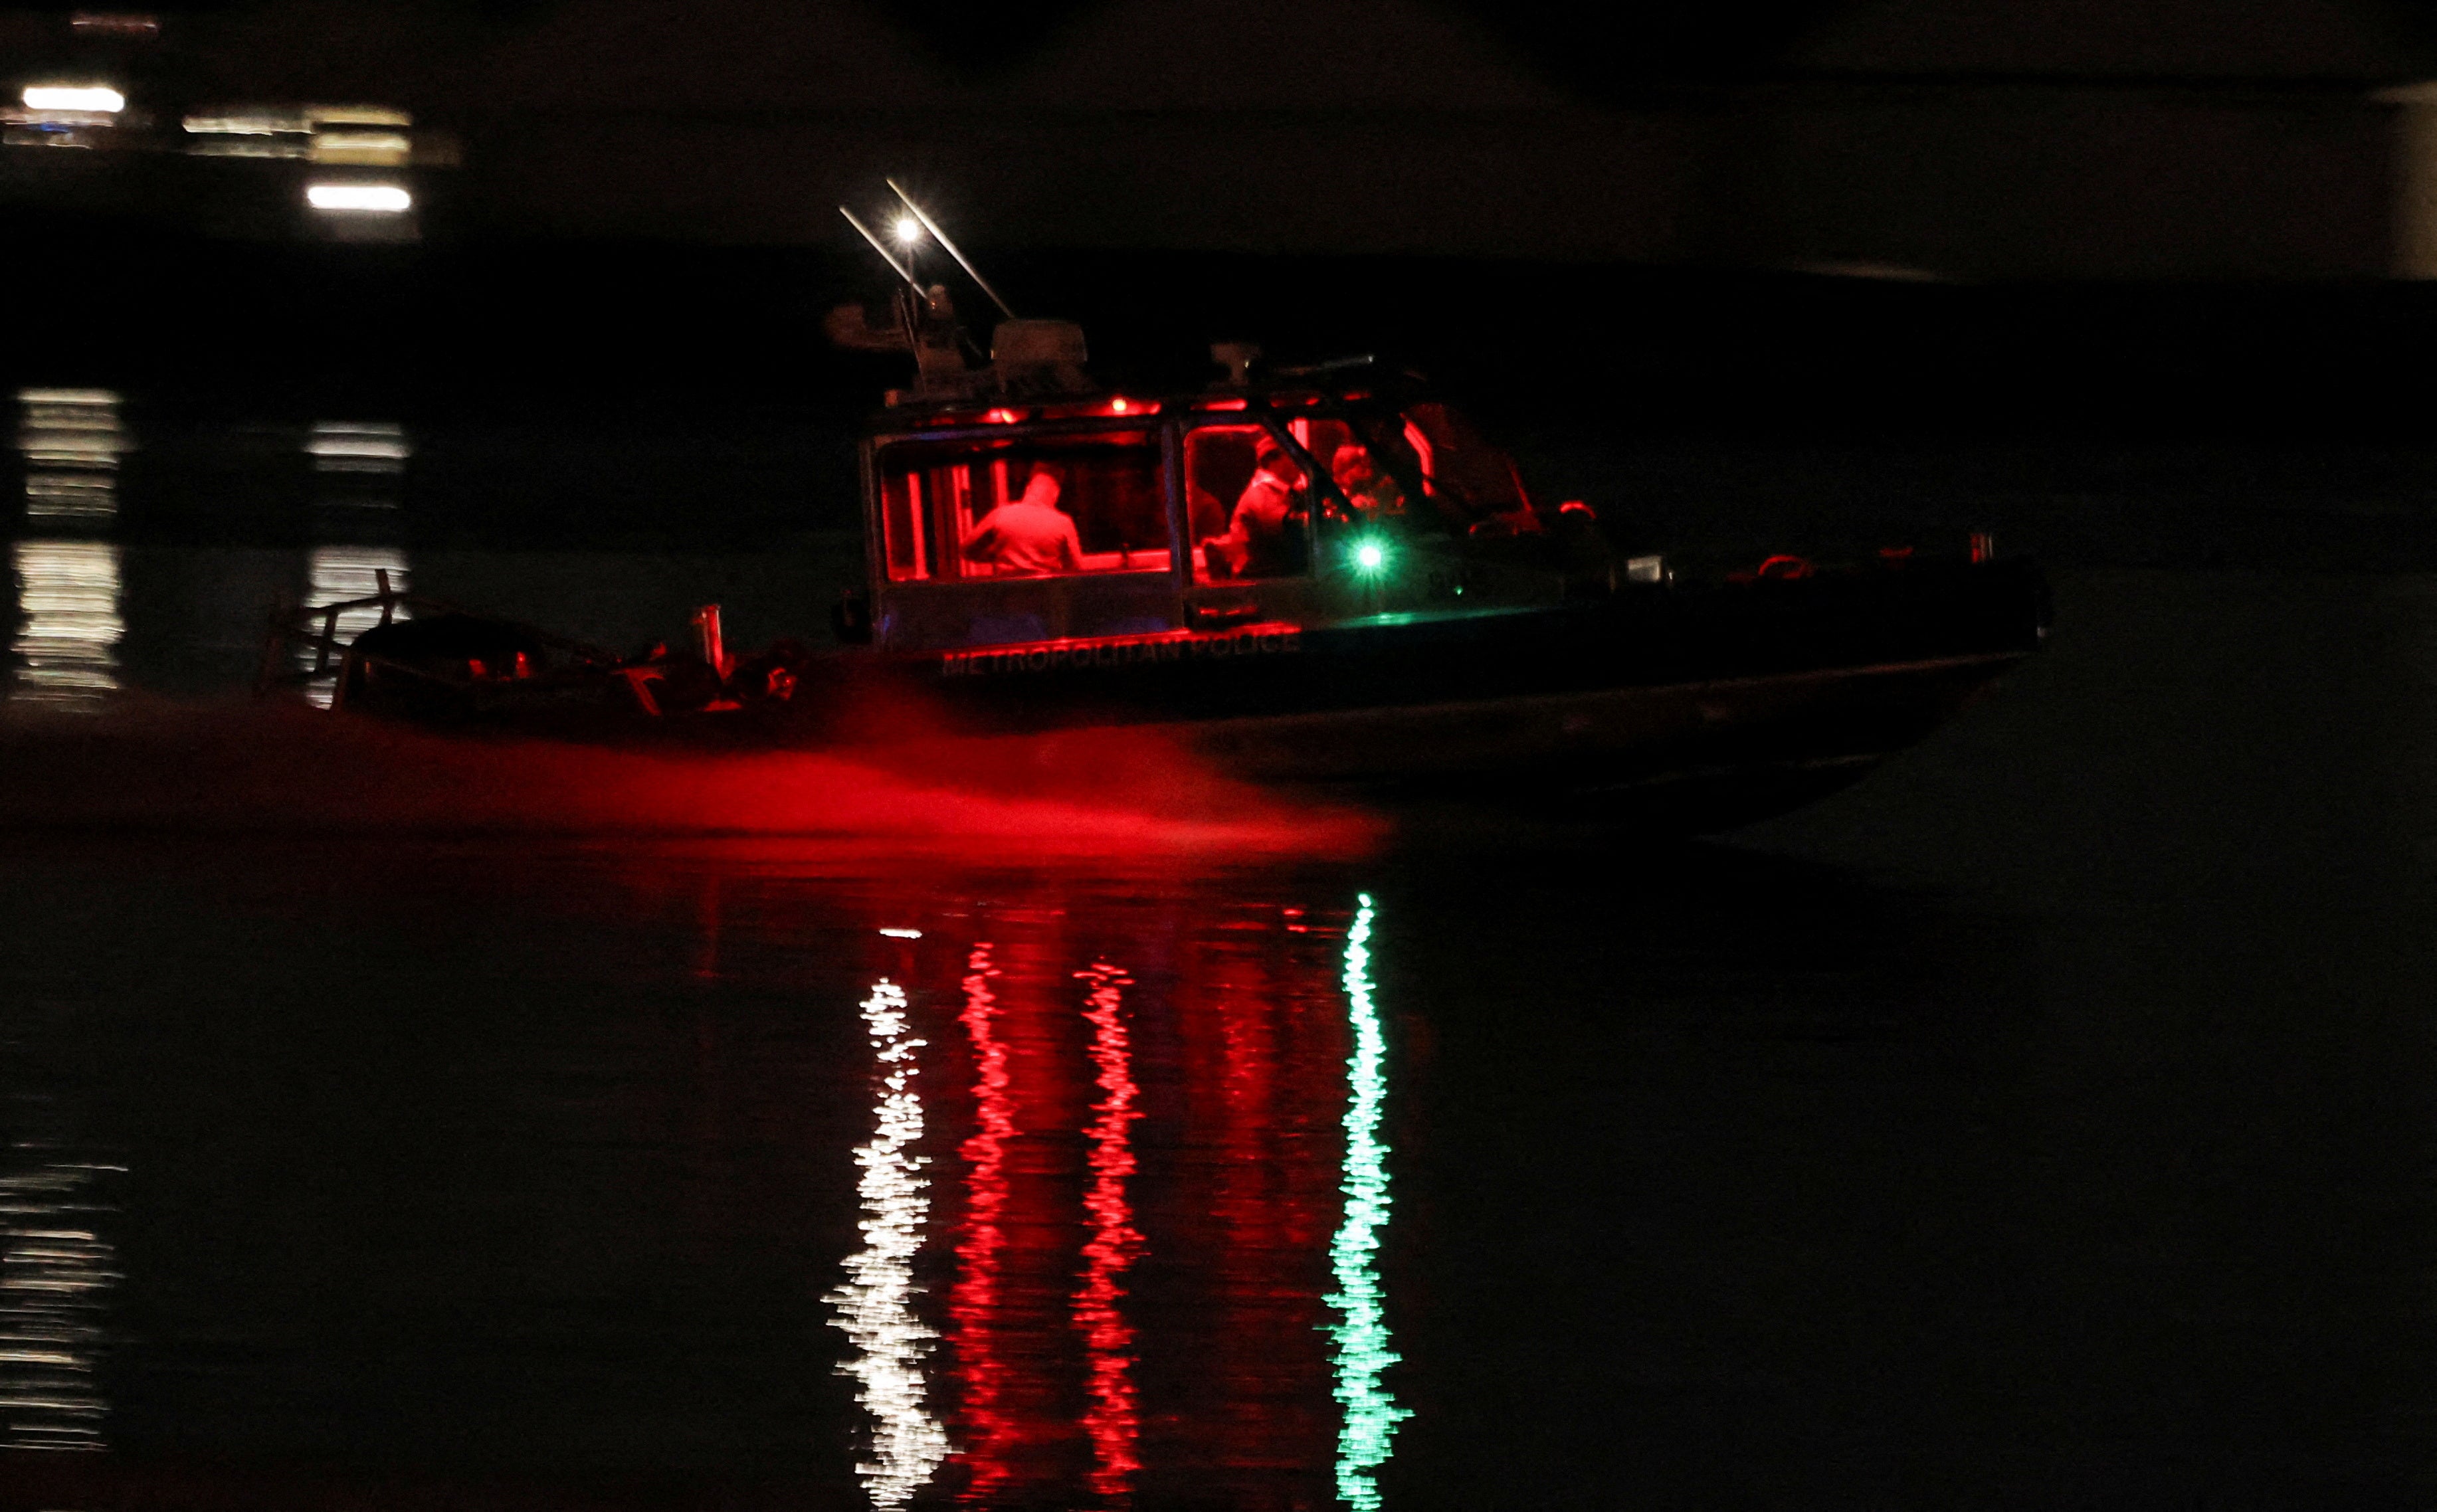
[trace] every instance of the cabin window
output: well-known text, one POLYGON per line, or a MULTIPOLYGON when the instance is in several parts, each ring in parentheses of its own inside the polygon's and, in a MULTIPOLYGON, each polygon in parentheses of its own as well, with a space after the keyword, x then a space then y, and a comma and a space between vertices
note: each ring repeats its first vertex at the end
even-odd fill
POLYGON ((1310 556, 1310 479, 1266 428, 1254 425, 1198 427, 1184 440, 1185 492, 1196 582, 1207 582, 1295 575, 1306 571, 1310 556))
POLYGON ((890 581, 1170 571, 1172 561, 1160 448, 1152 431, 903 443, 885 448, 880 454, 881 529, 890 581))
POLYGON ((1414 404, 1407 413, 1406 435, 1421 465, 1425 485, 1445 515, 1461 524, 1530 510, 1530 501, 1511 459, 1482 437, 1464 416, 1439 402, 1414 404))

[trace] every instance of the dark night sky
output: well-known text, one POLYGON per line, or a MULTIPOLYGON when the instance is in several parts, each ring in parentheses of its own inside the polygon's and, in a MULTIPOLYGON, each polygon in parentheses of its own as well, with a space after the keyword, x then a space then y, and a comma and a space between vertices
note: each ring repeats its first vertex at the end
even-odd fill
MULTIPOLYGON (((1582 97, 1622 101, 1657 83, 1714 81, 1824 71, 2234 77, 2417 78, 2437 61, 2437 0, 1743 0, 1735 5, 1679 0, 1600 8, 1500 5, 1484 0, 1416 0, 1500 44, 1515 62, 1582 97)), ((205 32, 235 25, 254 39, 272 32, 346 53, 346 34, 379 35, 400 67, 412 71, 418 61, 394 53, 402 37, 444 54, 498 45, 570 11, 622 8, 534 0, 425 0, 410 7, 354 0, 222 0, 165 9, 205 32)), ((1124 0, 1043 0, 1021 7, 980 0, 840 0, 907 33, 928 56, 976 81, 1023 64, 1120 9, 1124 0)), ((757 33, 821 26, 826 6, 778 9, 728 4, 665 7, 717 36, 741 15, 757 33)), ((3 11, 16 39, 58 21, 58 9, 17 7, 3 11)), ((780 48, 808 39, 767 34, 780 48)))

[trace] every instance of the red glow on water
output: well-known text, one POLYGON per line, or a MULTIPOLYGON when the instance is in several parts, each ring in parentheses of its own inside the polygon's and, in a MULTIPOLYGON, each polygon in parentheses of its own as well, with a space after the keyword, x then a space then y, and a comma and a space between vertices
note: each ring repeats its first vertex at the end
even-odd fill
POLYGON ((639 749, 445 735, 363 719, 272 707, 151 705, 74 721, 0 719, 0 826, 468 834, 783 835, 947 850, 975 859, 1012 846, 1030 855, 1080 855, 1202 849, 1341 854, 1364 852, 1384 833, 1379 822, 1350 811, 1316 809, 1224 778, 1158 730, 1113 729, 1018 737, 919 736, 840 750, 700 751, 671 747, 639 749))
POLYGON ((969 1468, 966 1498, 985 1504, 995 1500, 1007 1485, 1010 1458, 1024 1435, 1005 1403, 1009 1367, 999 1351, 996 1327, 1002 1257, 1008 1242, 1001 1220, 1008 1200, 1005 1162, 1016 1131, 1007 1047, 996 1031, 997 1002, 990 984, 996 974, 990 942, 975 943, 962 983, 965 1004, 960 1019, 972 1046, 975 1074, 975 1130, 959 1148, 967 1167, 964 1229, 957 1250, 960 1271, 948 1301, 961 1388, 962 1452, 969 1468))
POLYGON ((1131 980, 1117 968, 1102 962, 1076 975, 1090 985, 1085 1016, 1095 1031, 1090 1053, 1103 1097, 1095 1106, 1096 1120, 1088 1133, 1093 1181, 1084 1200, 1092 1233, 1082 1248, 1087 1267, 1074 1300, 1074 1321, 1086 1345, 1091 1401, 1083 1421, 1096 1458, 1090 1481, 1095 1494, 1108 1500, 1126 1497, 1137 1468, 1138 1409, 1133 1377, 1133 1332, 1117 1305, 1124 1292, 1121 1279, 1143 1247, 1125 1188, 1137 1165, 1131 1145, 1131 1123, 1141 1116, 1127 1029, 1121 1016, 1122 990, 1131 980))

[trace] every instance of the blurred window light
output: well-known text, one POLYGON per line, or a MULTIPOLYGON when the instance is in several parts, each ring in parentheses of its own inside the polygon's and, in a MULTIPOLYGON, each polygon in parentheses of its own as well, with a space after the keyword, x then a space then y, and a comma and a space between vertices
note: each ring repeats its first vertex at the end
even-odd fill
POLYGON ((17 441, 26 465, 25 486, 27 516, 36 519, 96 521, 115 516, 114 471, 132 444, 118 413, 120 396, 112 391, 28 388, 17 392, 22 413, 17 441))
POLYGON ((307 159, 312 157, 312 149, 308 143, 266 136, 211 136, 187 144, 185 150, 191 155, 258 159, 307 159))
POLYGON ((409 159, 412 146, 409 137, 400 132, 352 130, 317 132, 311 139, 310 154, 314 161, 376 166, 403 166, 409 159))
POLYGON ((401 425, 394 422, 315 422, 304 448, 313 459, 316 471, 391 473, 400 472, 413 451, 401 425))
POLYGON ((96 1173, 126 1169, 44 1156, 21 1143, 10 1150, 6 1172, 0 1172, 0 1401, 9 1409, 0 1426, 0 1450, 101 1451, 110 1404, 102 1390, 102 1367, 110 1341, 110 1299, 121 1273, 115 1247, 96 1229, 110 1208, 92 1188, 96 1173))
MULTIPOLYGON (((376 596, 384 573, 394 594, 409 590, 409 565, 404 552, 394 548, 358 546, 315 547, 309 557, 307 604, 321 605, 376 596)), ((374 605, 344 611, 336 617, 335 637, 342 646, 348 645, 365 630, 381 622, 381 610, 374 605)), ((329 682, 308 683, 307 698, 317 707, 329 708, 334 690, 329 682)), ((300 644, 295 647, 297 667, 309 670, 316 660, 313 647, 300 644)), ((411 618, 411 611, 401 604, 394 611, 397 618, 411 618)))
POLYGON ((74 12, 70 19, 71 29, 81 34, 96 34, 149 39, 158 37, 161 22, 152 14, 112 12, 74 12))
POLYGON ((117 545, 102 541, 26 539, 11 548, 19 598, 20 626, 10 647, 18 666, 10 700, 79 712, 95 711, 118 688, 116 648, 125 631, 119 615, 120 553, 117 545))
POLYGON ((307 186, 307 201, 316 210, 337 213, 402 213, 411 208, 413 200, 404 187, 392 185, 338 184, 316 184, 307 186))
POLYGON ((115 518, 115 480, 108 473, 28 472, 26 482, 26 512, 28 519, 70 522, 102 522, 115 518))
POLYGON ((302 113, 231 112, 216 114, 188 114, 182 119, 183 131, 196 134, 244 135, 308 134, 314 130, 312 121, 302 113))
POLYGON ((102 86, 27 86, 22 93, 22 102, 28 110, 94 113, 114 114, 125 109, 125 97, 116 90, 102 86))
POLYGON ((359 104, 356 105, 320 105, 305 107, 300 114, 312 129, 335 126, 407 128, 412 125, 412 115, 409 113, 388 107, 359 104))
POLYGON ((118 413, 120 396, 112 391, 26 388, 16 394, 23 412, 18 437, 19 448, 32 465, 115 467, 118 456, 132 448, 118 413))

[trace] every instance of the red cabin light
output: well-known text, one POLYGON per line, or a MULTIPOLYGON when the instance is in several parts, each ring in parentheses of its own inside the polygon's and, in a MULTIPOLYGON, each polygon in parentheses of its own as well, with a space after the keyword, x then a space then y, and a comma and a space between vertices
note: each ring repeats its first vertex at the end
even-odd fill
POLYGON ((1207 411, 1242 411, 1248 409, 1248 400, 1242 397, 1220 397, 1199 400, 1199 408, 1207 411))
POLYGON ((1018 422, 1021 417, 1014 410, 1004 408, 996 408, 987 412, 983 417, 986 422, 999 424, 1013 424, 1018 422))

